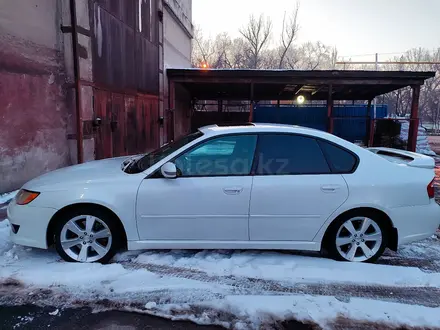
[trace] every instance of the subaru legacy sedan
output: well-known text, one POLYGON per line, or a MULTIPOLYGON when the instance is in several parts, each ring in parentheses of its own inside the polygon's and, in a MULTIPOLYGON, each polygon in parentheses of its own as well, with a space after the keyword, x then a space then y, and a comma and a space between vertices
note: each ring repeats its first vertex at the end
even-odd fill
POLYGON ((388 248, 396 250, 399 245, 427 238, 435 232, 440 222, 440 208, 434 200, 434 160, 430 157, 406 151, 387 148, 363 148, 325 132, 296 126, 252 123, 240 126, 207 126, 148 154, 94 161, 57 170, 43 175, 25 184, 7 209, 12 241, 18 244, 44 249, 54 246, 63 260, 82 262, 108 262, 119 249, 263 249, 325 251, 336 260, 356 262, 373 262, 388 248))

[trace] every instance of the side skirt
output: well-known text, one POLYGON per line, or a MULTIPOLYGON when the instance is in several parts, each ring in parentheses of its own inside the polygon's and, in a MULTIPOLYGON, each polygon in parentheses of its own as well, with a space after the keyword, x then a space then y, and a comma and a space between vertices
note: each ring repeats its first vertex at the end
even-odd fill
POLYGON ((251 249, 274 250, 294 250, 317 251, 321 250, 321 242, 297 241, 202 241, 180 240, 144 240, 142 241, 128 241, 128 250, 166 249, 244 249, 242 250, 251 249))

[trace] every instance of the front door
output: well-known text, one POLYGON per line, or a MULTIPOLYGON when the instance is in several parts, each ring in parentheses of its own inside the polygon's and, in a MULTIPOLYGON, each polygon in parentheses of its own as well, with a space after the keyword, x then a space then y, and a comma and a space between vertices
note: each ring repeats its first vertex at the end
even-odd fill
POLYGON ((311 137, 282 134, 260 136, 258 146, 258 165, 254 179, 251 198, 249 227, 251 240, 266 241, 311 241, 329 216, 339 207, 343 204, 348 197, 348 190, 347 185, 341 174, 333 172, 331 166, 325 157, 322 149, 318 141, 311 137))
POLYGON ((137 217, 139 234, 142 240, 203 240, 226 241, 245 241, 249 240, 248 222, 250 197, 252 184, 251 169, 257 139, 256 135, 230 135, 214 138, 193 147, 176 158, 174 161, 178 170, 178 175, 177 179, 153 178, 144 179, 139 189, 137 204, 137 217))

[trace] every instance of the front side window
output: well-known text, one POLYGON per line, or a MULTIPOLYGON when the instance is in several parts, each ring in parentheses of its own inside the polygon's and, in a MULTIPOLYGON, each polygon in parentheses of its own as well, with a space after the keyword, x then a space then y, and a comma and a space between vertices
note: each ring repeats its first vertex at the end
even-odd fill
POLYGON ((257 139, 257 135, 229 135, 212 139, 195 147, 178 157, 175 161, 176 166, 180 177, 205 176, 250 175, 257 139))
POLYGON ((187 144, 203 136, 203 132, 198 131, 197 132, 189 134, 173 142, 166 144, 159 148, 146 155, 137 161, 137 167, 140 171, 144 171, 158 162, 163 159, 170 155, 187 144))
POLYGON ((279 175, 312 174, 326 174, 331 173, 329 166, 318 143, 314 138, 296 135, 280 134, 264 134, 259 137, 259 141, 258 148, 259 154, 257 158, 258 164, 256 175, 279 175))

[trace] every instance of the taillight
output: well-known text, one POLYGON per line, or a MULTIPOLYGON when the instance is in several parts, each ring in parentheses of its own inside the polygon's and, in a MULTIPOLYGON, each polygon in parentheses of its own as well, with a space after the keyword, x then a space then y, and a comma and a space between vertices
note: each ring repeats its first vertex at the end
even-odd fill
POLYGON ((434 198, 435 197, 434 180, 436 179, 434 179, 428 184, 427 188, 427 192, 430 199, 434 198))

